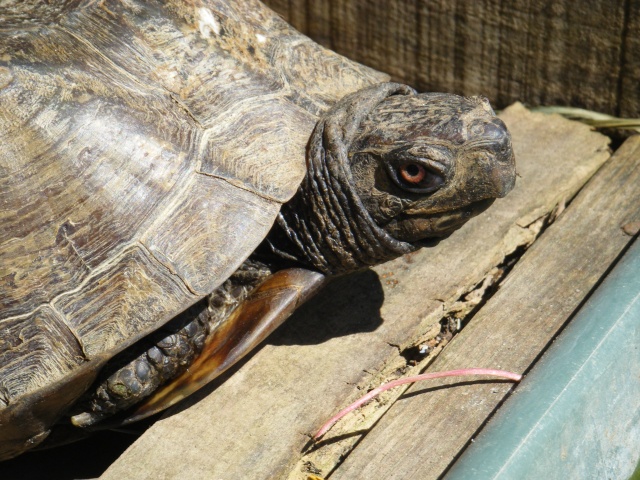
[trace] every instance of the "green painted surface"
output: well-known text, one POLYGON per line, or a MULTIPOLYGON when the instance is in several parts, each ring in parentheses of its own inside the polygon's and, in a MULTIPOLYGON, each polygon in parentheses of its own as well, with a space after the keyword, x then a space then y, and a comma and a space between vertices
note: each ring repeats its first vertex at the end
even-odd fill
POLYGON ((640 480, 640 462, 639 462, 635 470, 631 476, 629 480, 640 480))
POLYGON ((640 241, 635 241, 616 267, 600 286, 489 424, 455 464, 445 478, 449 480, 460 479, 628 479, 634 475, 640 456, 640 241))

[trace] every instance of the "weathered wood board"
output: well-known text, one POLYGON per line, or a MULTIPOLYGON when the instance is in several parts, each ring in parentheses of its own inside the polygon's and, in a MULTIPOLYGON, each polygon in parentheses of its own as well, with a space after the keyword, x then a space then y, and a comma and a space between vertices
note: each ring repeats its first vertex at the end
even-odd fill
POLYGON ((496 106, 503 107, 517 100, 533 105, 571 105, 623 116, 640 116, 640 0, 585 1, 561 0, 470 1, 429 0, 264 0, 267 4, 298 29, 320 43, 359 62, 390 73, 395 78, 424 90, 487 95, 496 106))
MULTIPOLYGON (((554 224, 550 226, 523 256, 497 292, 426 371, 437 371, 473 367, 499 368, 520 373, 526 372, 603 276, 633 238, 624 227, 640 220, 640 135, 628 140, 585 187, 554 224)), ((436 389, 438 385, 462 382, 458 380, 412 386, 404 399, 395 404, 330 479, 398 479, 415 478, 416 471, 422 479, 438 478, 501 402, 512 387, 509 383, 483 382, 472 381, 453 388, 436 389), (430 390, 428 394, 412 395, 426 389, 430 390)))
MULTIPOLYGON (((484 287, 500 274, 502 262, 521 246, 531 243, 547 218, 574 195, 608 158, 608 139, 583 125, 556 117, 530 113, 519 104, 501 114, 513 134, 520 178, 513 192, 437 247, 419 252, 367 272, 337 280, 301 310, 222 385, 208 389, 186 405, 172 411, 143 435, 103 475, 103 479, 240 478, 306 478, 298 463, 302 458, 302 449, 315 429, 340 407, 359 396, 361 389, 395 376, 407 369, 407 362, 401 353, 414 344, 431 341, 436 354, 445 342, 437 343, 441 318, 473 303, 474 296, 481 296, 484 287)), ((491 350, 495 345, 478 338, 475 348, 491 350)))

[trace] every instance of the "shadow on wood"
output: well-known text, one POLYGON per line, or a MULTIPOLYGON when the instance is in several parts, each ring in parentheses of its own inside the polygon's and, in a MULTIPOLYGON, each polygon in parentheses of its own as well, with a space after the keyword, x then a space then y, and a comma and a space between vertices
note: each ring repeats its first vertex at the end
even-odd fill
POLYGON ((377 273, 371 270, 366 270, 338 278, 325 287, 318 295, 303 306, 274 334, 266 342, 272 345, 314 345, 323 343, 333 338, 365 332, 371 332, 377 329, 383 322, 380 312, 384 299, 384 294, 380 280, 377 273))

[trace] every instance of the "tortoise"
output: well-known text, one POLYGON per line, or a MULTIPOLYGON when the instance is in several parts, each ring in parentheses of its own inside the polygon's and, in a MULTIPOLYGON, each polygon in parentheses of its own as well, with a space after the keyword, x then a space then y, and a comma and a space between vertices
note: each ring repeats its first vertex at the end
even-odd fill
POLYGON ((53 438, 60 427, 79 430, 135 420, 167 407, 212 379, 257 344, 330 278, 374 265, 439 242, 513 188, 516 168, 508 131, 484 98, 417 92, 407 86, 389 82, 387 76, 328 51, 302 35, 257 1, 227 2, 223 0, 118 1, 72 0, 45 2, 3 1, 0 13, 0 214, 0 459, 8 459, 53 438))

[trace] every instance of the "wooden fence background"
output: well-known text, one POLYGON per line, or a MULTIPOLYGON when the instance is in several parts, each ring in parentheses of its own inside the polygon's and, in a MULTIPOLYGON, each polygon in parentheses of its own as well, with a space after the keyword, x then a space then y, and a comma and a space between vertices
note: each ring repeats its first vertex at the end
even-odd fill
POLYGON ((467 95, 484 94, 500 109, 517 100, 530 105, 570 105, 627 117, 640 117, 640 0, 281 0, 263 0, 299 30, 325 46, 362 63, 391 74, 394 79, 405 82, 423 91, 448 91, 467 95))

